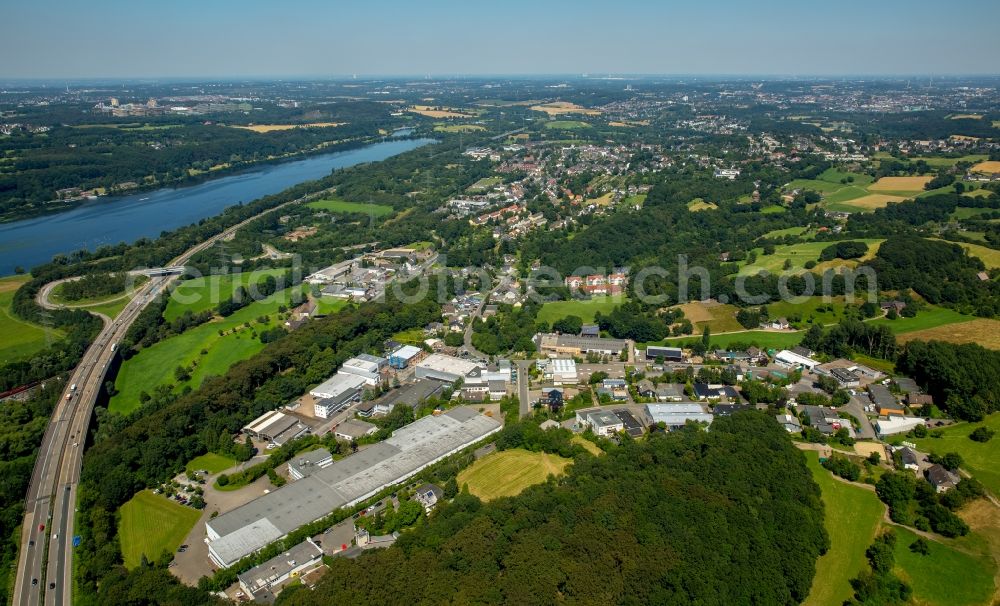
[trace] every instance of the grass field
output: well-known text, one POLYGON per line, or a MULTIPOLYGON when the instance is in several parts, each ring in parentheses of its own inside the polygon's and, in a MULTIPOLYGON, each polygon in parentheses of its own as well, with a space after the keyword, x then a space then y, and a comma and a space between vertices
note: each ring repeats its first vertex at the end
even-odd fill
POLYGON ((694 212, 709 210, 714 210, 718 208, 718 206, 711 202, 707 202, 701 198, 694 198, 687 205, 689 211, 694 212))
POLYGON ((236 464, 235 460, 225 456, 214 453, 207 453, 194 458, 187 464, 185 469, 189 472, 200 470, 205 470, 212 474, 218 473, 232 467, 236 464))
POLYGON ((503 183, 503 178, 498 176, 491 176, 480 179, 467 188, 467 191, 484 191, 502 183, 503 183))
POLYGON ((762 236, 764 238, 776 238, 784 236, 794 236, 805 237, 808 227, 802 226, 800 227, 793 227, 775 230, 767 233, 762 236))
POLYGON ((928 556, 915 553, 908 548, 919 536, 904 528, 893 527, 897 540, 895 551, 896 573, 911 586, 915 603, 930 606, 976 606, 988 604, 994 592, 994 564, 989 556, 969 554, 937 541, 928 541, 929 549, 928 556))
POLYGON ((880 318, 869 320, 869 324, 889 326, 895 334, 901 334, 933 328, 941 326, 974 320, 975 318, 952 310, 932 305, 928 305, 911 318, 902 317, 892 320, 885 318, 880 318))
POLYGON ((835 480, 832 474, 821 466, 816 452, 806 452, 807 462, 814 479, 821 489, 825 510, 824 523, 830 537, 831 545, 830 550, 816 561, 816 573, 809 596, 804 602, 804 606, 829 606, 841 603, 853 594, 849 581, 866 567, 865 551, 872 541, 883 515, 884 506, 873 492, 835 480))
MULTIPOLYGON (((739 275, 751 275, 764 269, 772 273, 782 273, 786 259, 791 261, 791 271, 804 270, 805 263, 809 261, 817 261, 823 249, 836 242, 805 242, 796 244, 776 246, 774 254, 764 256, 762 247, 754 249, 758 256, 755 262, 751 265, 745 265, 739 270, 739 275)), ((818 266, 813 271, 818 271, 841 266, 853 266, 857 264, 855 260, 847 261, 838 259, 818 266)), ((870 239, 857 239, 869 245, 868 253, 862 260, 871 259, 877 251, 877 246, 884 240, 868 238, 870 239)))
MULTIPOLYGON (((955 219, 960 220, 976 217, 983 214, 995 212, 998 209, 986 208, 957 207, 951 216, 955 219)), ((992 193, 988 190, 980 189, 972 193, 978 193, 983 192, 987 195, 992 193)))
POLYGON ((49 329, 24 321, 14 315, 11 306, 15 291, 30 278, 26 276, 12 276, 0 279, 0 346, 0 364, 28 359, 34 354, 65 335, 61 330, 49 329))
POLYGON ((308 203, 307 206, 332 212, 367 214, 374 214, 374 216, 379 217, 390 214, 395 211, 391 206, 352 202, 335 199, 325 199, 308 203))
POLYGON ((919 450, 943 455, 949 452, 958 452, 963 458, 964 462, 962 466, 981 482, 995 495, 1000 495, 1000 437, 996 437, 985 443, 975 442, 968 437, 972 430, 981 425, 985 425, 1000 433, 1000 413, 993 413, 981 423, 959 423, 941 430, 944 435, 940 438, 928 438, 913 439, 919 450))
POLYGON ((131 569, 139 565, 143 554, 152 561, 158 558, 162 552, 174 553, 194 526, 200 516, 200 511, 174 502, 147 489, 138 493, 120 508, 120 526, 119 530, 121 545, 125 566, 131 569))
POLYGON ((954 158, 944 157, 929 157, 923 156, 910 158, 911 161, 923 160, 928 165, 936 168, 947 167, 951 167, 960 162, 978 163, 987 160, 988 155, 984 154, 972 154, 954 158))
POLYGON ((174 290, 163 317, 168 321, 172 321, 189 309, 192 313, 197 313, 216 307, 223 300, 233 295, 237 286, 246 286, 252 282, 258 283, 267 276, 278 276, 283 274, 285 270, 273 269, 233 274, 213 275, 181 281, 174 290))
POLYGON ((836 323, 842 316, 845 305, 844 296, 831 297, 830 302, 825 302, 822 297, 817 296, 800 303, 794 303, 786 301, 781 301, 767 304, 768 316, 773 319, 783 317, 790 318, 797 314, 801 316, 801 321, 796 323, 804 326, 814 322, 822 325, 836 323))
POLYGON ((248 130, 257 133, 266 133, 278 131, 289 130, 297 128, 316 128, 335 127, 343 125, 345 123, 327 122, 315 122, 317 123, 295 124, 282 124, 252 125, 248 126, 238 125, 230 125, 234 128, 248 130))
POLYGON ((534 111, 544 112, 550 116, 556 116, 573 113, 585 115, 600 115, 600 110, 584 108, 576 104, 569 102, 557 101, 548 103, 531 106, 530 109, 534 111))
POLYGON ((987 173, 1000 173, 1000 161, 983 161, 973 166, 972 169, 974 172, 987 173))
POLYGON ((700 332, 706 324, 713 333, 717 333, 742 330, 743 328, 735 319, 737 308, 732 305, 704 301, 688 302, 679 306, 686 318, 696 325, 696 332, 700 332))
POLYGON ((628 196, 623 199, 623 203, 628 206, 642 206, 647 198, 647 194, 635 194, 637 195, 628 196))
POLYGON ((969 321, 949 324, 923 330, 916 330, 899 335, 899 341, 904 343, 910 340, 937 340, 954 343, 977 343, 982 346, 991 349, 1000 349, 1000 321, 992 319, 977 319, 969 321))
POLYGON ((561 318, 572 315, 578 316, 586 323, 593 322, 595 312, 599 311, 603 314, 609 313, 617 306, 625 302, 624 295, 595 297, 588 300, 580 301, 560 301, 545 303, 539 311, 537 321, 550 323, 561 318))
POLYGON ((1000 251, 984 246, 962 242, 957 244, 967 250, 971 256, 975 256, 982 260, 986 267, 989 269, 1000 267, 1000 251))
POLYGON ((226 318, 215 320, 190 329, 179 335, 167 338, 140 352, 122 364, 116 380, 118 392, 109 402, 109 411, 127 414, 140 406, 139 395, 143 390, 150 394, 158 385, 174 385, 175 390, 189 385, 196 389, 207 376, 223 374, 232 364, 248 358, 262 349, 264 344, 251 334, 275 326, 279 306, 288 304, 291 294, 287 288, 261 301, 254 302, 226 318), (178 366, 192 368, 189 379, 182 382, 176 380, 174 373, 178 366), (257 324, 256 319, 262 315, 268 318, 267 324, 257 324), (220 330, 226 334, 220 336, 220 330))
POLYGON ((552 120, 544 124, 545 128, 549 129, 572 130, 586 128, 591 126, 589 123, 581 121, 569 120, 552 120))
POLYGON ((335 299, 328 297, 323 297, 316 299, 317 311, 318 314, 328 315, 332 314, 349 305, 348 301, 341 299, 335 299))
POLYGON ((571 441, 580 445, 589 452, 597 456, 604 454, 604 451, 594 443, 586 439, 579 435, 574 435, 571 441))
POLYGON ((438 125, 434 127, 434 131, 439 132, 457 133, 464 132, 473 132, 486 130, 485 126, 473 124, 456 124, 454 125, 438 125))
POLYGON ((491 454, 477 461, 458 475, 457 482, 460 487, 468 485, 470 492, 484 501, 520 494, 527 487, 544 482, 549 475, 561 475, 572 461, 552 454, 530 452, 523 449, 512 449, 491 454))
POLYGON ((832 202, 824 206, 830 210, 838 212, 848 212, 869 211, 885 207, 891 202, 901 202, 905 200, 905 197, 885 194, 870 194, 843 202, 832 202))
POLYGON ((934 177, 928 176, 909 176, 905 177, 883 177, 873 184, 868 186, 869 191, 876 192, 909 192, 918 193, 924 191, 924 186, 934 177))

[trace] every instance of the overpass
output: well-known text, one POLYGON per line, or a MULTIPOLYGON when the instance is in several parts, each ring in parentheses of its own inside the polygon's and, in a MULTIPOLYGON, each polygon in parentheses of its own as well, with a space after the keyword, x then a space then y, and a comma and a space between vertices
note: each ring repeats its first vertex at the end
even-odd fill
MULTIPOLYGON (((71 374, 65 390, 56 404, 40 445, 26 497, 13 602, 19 606, 72 605, 73 569, 72 562, 77 492, 82 466, 83 451, 94 407, 103 385, 109 364, 117 353, 117 346, 146 305, 169 288, 183 272, 184 265, 196 254, 205 250, 221 239, 230 237, 243 226, 263 215, 323 194, 319 192, 282 204, 253 216, 190 248, 162 268, 156 268, 149 281, 141 287, 115 319, 97 313, 105 322, 103 328, 71 374)), ((38 302, 45 307, 57 307, 48 301, 48 295, 56 283, 49 283, 39 292, 38 302)))

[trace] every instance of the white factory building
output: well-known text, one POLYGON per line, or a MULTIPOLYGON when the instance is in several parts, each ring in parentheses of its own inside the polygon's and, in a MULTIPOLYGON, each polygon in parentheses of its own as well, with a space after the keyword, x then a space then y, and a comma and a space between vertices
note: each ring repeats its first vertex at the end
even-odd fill
POLYGON ((501 422, 466 408, 455 408, 437 416, 427 416, 395 431, 391 437, 348 456, 233 510, 207 521, 206 530, 210 559, 219 566, 227 567, 304 525, 322 518, 338 508, 354 506, 372 497, 385 488, 408 479, 434 463, 463 449, 502 429, 501 422))
POLYGON ((553 359, 541 359, 536 362, 536 366, 542 374, 542 378, 546 380, 552 380, 555 385, 570 384, 577 384, 578 378, 576 363, 574 359, 555 358, 553 359))
POLYGON ((803 356, 788 350, 780 350, 774 357, 774 361, 778 364, 790 368, 803 368, 810 371, 821 363, 808 357, 803 356))
POLYGON ((367 383, 367 380, 363 377, 356 375, 338 372, 329 379, 316 387, 310 391, 310 395, 318 399, 336 399, 341 396, 346 392, 355 392, 359 393, 367 383))
POLYGON ((351 374, 364 378, 367 385, 372 386, 378 385, 381 381, 381 370, 387 366, 388 362, 385 358, 378 357, 366 354, 360 354, 360 355, 349 359, 345 361, 338 371, 338 374, 351 374))

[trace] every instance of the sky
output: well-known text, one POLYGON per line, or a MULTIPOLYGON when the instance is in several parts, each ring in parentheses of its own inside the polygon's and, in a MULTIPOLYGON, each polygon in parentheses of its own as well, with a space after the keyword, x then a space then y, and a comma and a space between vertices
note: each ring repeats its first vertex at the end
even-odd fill
POLYGON ((167 0, 2 0, 0 27, 0 78, 209 77, 314 77, 400 75, 580 74, 827 75, 1000 74, 1000 1, 850 0, 819 2, 812 0, 704 0, 692 2, 637 0, 406 0, 167 0))

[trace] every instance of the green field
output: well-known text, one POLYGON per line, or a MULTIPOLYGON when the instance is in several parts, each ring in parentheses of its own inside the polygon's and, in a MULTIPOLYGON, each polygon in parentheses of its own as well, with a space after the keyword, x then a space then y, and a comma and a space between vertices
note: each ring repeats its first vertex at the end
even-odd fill
POLYGON ((459 473, 457 480, 459 487, 468 485, 470 493, 485 501, 518 494, 528 487, 545 481, 549 475, 561 475, 572 460, 546 453, 536 453, 521 449, 512 449, 491 454, 477 461, 471 466, 459 473))
MULTIPOLYGON (((797 332, 752 330, 725 334, 712 334, 710 340, 712 348, 727 348, 733 343, 743 343, 752 344, 764 349, 784 349, 793 347, 799 343, 804 335, 804 331, 797 332)), ((682 343, 697 341, 701 338, 696 335, 669 338, 659 342, 639 345, 675 345, 682 343)))
POLYGON ((872 324, 889 326, 895 334, 902 334, 936 327, 949 324, 974 320, 975 318, 952 310, 932 305, 928 305, 911 318, 902 317, 892 320, 885 318, 879 318, 868 321, 872 324))
POLYGON ((13 276, 0 279, 0 336, 0 364, 18 361, 26 359, 64 336, 63 332, 58 330, 45 328, 22 320, 13 314, 11 305, 15 291, 30 278, 26 276, 13 276))
POLYGON ((789 235, 796 236, 805 237, 806 233, 809 228, 804 226, 795 227, 773 230, 763 235, 762 238, 776 238, 789 235))
POLYGON ((977 257, 984 262, 987 269, 992 269, 1000 267, 1000 251, 983 246, 961 242, 963 243, 956 243, 967 250, 970 255, 977 257))
POLYGON ((801 303, 794 303, 786 301, 780 301, 767 304, 768 316, 773 319, 784 317, 791 319, 795 314, 801 315, 801 321, 794 323, 806 328, 810 324, 815 323, 823 325, 837 323, 843 316, 843 311, 845 307, 845 301, 843 296, 831 297, 831 302, 824 302, 823 297, 815 296, 801 303), (828 309, 832 307, 832 312, 828 309), (818 310, 823 307, 823 311, 818 310))
POLYGON ((574 435, 572 438, 572 442, 580 445, 589 452, 594 455, 597 456, 604 454, 603 450, 593 442, 584 438, 580 435, 574 435))
MULTIPOLYGON (((987 213, 997 212, 997 209, 989 208, 957 207, 951 216, 957 220, 969 219, 987 213)), ((985 192, 987 195, 991 193, 989 190, 977 190, 973 193, 985 192)))
POLYGON ((589 300, 581 301, 557 301, 544 304, 537 315, 537 321, 551 323, 556 320, 572 315, 578 316, 586 323, 593 322, 595 313, 599 311, 603 314, 609 313, 617 306, 625 302, 624 294, 614 296, 606 296, 594 297, 589 300))
POLYGON ((972 430, 983 424, 1000 433, 1000 413, 994 413, 985 419, 983 423, 959 423, 941 430, 942 437, 938 438, 929 437, 912 440, 920 451, 942 455, 951 452, 958 452, 964 460, 962 468, 969 472, 995 495, 1000 495, 1000 435, 985 443, 975 442, 968 437, 972 430))
POLYGON ((467 191, 484 191, 502 183, 503 183, 503 178, 498 176, 491 176, 480 179, 467 188, 467 191))
POLYGON ((848 582, 866 567, 865 551, 872 541, 883 515, 884 507, 874 492, 836 480, 832 474, 821 466, 816 452, 805 452, 807 462, 814 479, 821 489, 825 510, 824 523, 831 541, 830 549, 816 561, 816 573, 809 596, 804 602, 804 606, 829 606, 840 604, 854 593, 848 582))
POLYGON ((186 466, 186 471, 190 472, 200 470, 205 470, 212 474, 218 473, 234 466, 236 462, 234 459, 214 453, 207 453, 191 460, 186 466))
POLYGON ((308 203, 307 206, 332 212, 370 214, 378 217, 390 214, 395 211, 391 206, 352 202, 336 199, 325 199, 308 203))
POLYGON ((786 212, 787 209, 783 206, 779 205, 771 205, 761 209, 760 212, 763 214, 778 214, 786 212))
MULTIPOLYGON (((774 274, 782 272, 786 260, 790 260, 792 265, 791 271, 802 270, 807 261, 818 261, 821 250, 836 243, 831 241, 828 242, 808 242, 776 246, 774 254, 770 255, 763 255, 763 248, 752 249, 759 255, 753 265, 745 265, 739 270, 739 275, 750 275, 764 269, 774 274)), ((812 271, 821 271, 835 265, 854 265, 851 261, 837 259, 819 265, 812 271)), ((864 242, 869 245, 869 256, 873 255, 882 239, 862 238, 855 240, 864 242)))
POLYGON ((687 207, 689 211, 694 212, 717 209, 719 207, 714 203, 705 201, 703 198, 697 197, 688 202, 687 207))
POLYGON ((628 196, 623 199, 622 203, 627 206, 641 206, 644 204, 647 194, 635 194, 637 195, 628 196))
POLYGON ((349 305, 349 302, 343 299, 336 299, 328 297, 321 297, 316 300, 318 314, 327 315, 332 314, 349 305))
POLYGON ((572 130, 576 129, 589 128, 590 124, 582 121, 568 120, 553 120, 545 123, 544 126, 549 129, 572 130))
POLYGON ((158 385, 173 385, 177 390, 188 385, 197 388, 207 376, 224 374, 232 364, 248 358, 263 348, 263 343, 251 334, 275 326, 278 307, 288 304, 291 296, 290 289, 285 289, 261 301, 255 302, 223 319, 217 319, 190 329, 179 335, 170 337, 140 352, 123 363, 116 380, 116 388, 119 392, 109 401, 109 411, 127 414, 140 406, 139 395, 143 390, 150 394, 158 385), (179 384, 173 373, 177 366, 192 367, 191 378, 179 384), (265 315, 269 321, 265 324, 258 324, 255 319, 265 315), (250 328, 243 326, 247 321, 251 324, 250 328), (220 330, 225 331, 224 337, 218 334, 220 330))
POLYGON ((975 606, 988 604, 994 592, 994 564, 988 555, 977 556, 951 547, 943 542, 928 541, 929 555, 914 554, 908 547, 919 537, 905 528, 893 527, 897 540, 895 551, 896 573, 913 588, 914 601, 918 604, 932 606, 975 606))
POLYGON ((236 274, 213 275, 185 280, 179 283, 172 293, 164 317, 168 322, 174 320, 188 310, 193 313, 197 313, 217 307, 220 302, 232 296, 237 286, 247 287, 251 282, 258 283, 266 276, 279 276, 285 273, 285 269, 268 269, 236 274))
POLYGON ((119 532, 124 563, 127 568, 134 568, 139 565, 143 554, 151 561, 156 560, 163 552, 174 553, 194 526, 201 514, 198 510, 179 504, 148 490, 142 490, 120 508, 120 525, 119 532))

